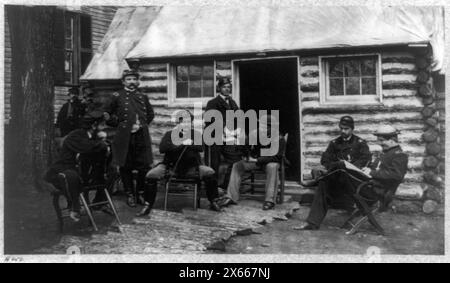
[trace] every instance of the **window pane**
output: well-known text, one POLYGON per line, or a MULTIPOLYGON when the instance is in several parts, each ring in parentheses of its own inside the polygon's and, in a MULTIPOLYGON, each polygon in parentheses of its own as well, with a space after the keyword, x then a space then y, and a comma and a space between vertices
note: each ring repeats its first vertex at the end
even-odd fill
POLYGON ((214 87, 213 80, 204 80, 203 83, 203 97, 213 97, 214 95, 214 87))
POLYGON ((359 60, 347 60, 349 61, 345 61, 344 66, 345 73, 345 77, 353 77, 360 76, 360 70, 359 72, 360 65, 359 60))
POLYGON ((362 78, 362 94, 368 95, 375 95, 376 93, 376 78, 362 78))
POLYGON ((72 42, 73 34, 73 18, 69 17, 66 17, 65 20, 65 48, 71 50, 73 49, 73 40, 72 42))
POLYGON ((72 52, 70 52, 66 51, 65 54, 64 70, 67 72, 71 72, 72 70, 72 52))
POLYGON ((376 70, 375 63, 375 59, 363 59, 361 63, 361 72, 362 76, 376 76, 376 70))
POLYGON ((359 95, 360 93, 360 87, 359 83, 360 79, 358 78, 345 78, 346 88, 346 95, 359 95))
POLYGON ((330 73, 330 77, 342 77, 343 75, 343 62, 340 60, 331 60, 329 63, 330 73))
POLYGON ((331 96, 335 96, 344 95, 343 88, 343 79, 330 79, 330 94, 331 96))
POLYGON ((177 81, 188 81, 188 66, 177 66, 177 81))
POLYGON ((190 98, 194 98, 201 97, 201 88, 202 90, 201 80, 197 80, 193 81, 190 81, 189 88, 189 96, 190 98))
POLYGON ((214 75, 214 70, 212 69, 214 69, 212 65, 205 65, 203 68, 203 79, 213 79, 214 75))
POLYGON ((190 67, 189 65, 189 70, 190 80, 199 80, 201 79, 202 71, 202 66, 195 65, 191 65, 190 67))
POLYGON ((179 98, 188 98, 188 83, 186 82, 177 82, 176 89, 176 97, 179 98))

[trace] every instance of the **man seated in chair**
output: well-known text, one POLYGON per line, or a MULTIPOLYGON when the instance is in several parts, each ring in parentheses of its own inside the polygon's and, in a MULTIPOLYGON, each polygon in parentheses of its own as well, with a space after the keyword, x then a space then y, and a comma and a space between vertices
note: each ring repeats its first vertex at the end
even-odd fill
POLYGON ((202 141, 202 134, 193 130, 190 122, 186 119, 180 118, 175 128, 165 133, 160 144, 160 153, 164 154, 164 160, 146 174, 146 184, 144 194, 145 203, 143 209, 136 215, 142 217, 150 213, 155 201, 157 193, 157 182, 165 177, 172 170, 175 175, 182 176, 195 176, 197 168, 200 179, 205 182, 207 198, 210 202, 210 209, 216 211, 221 210, 217 203, 218 197, 218 186, 215 171, 211 168, 202 164, 200 154, 203 150, 203 145, 193 145, 194 136, 197 135, 196 139, 202 141), (172 132, 178 132, 181 143, 174 142, 172 138, 172 132), (184 129, 191 129, 191 134, 189 138, 184 129))
POLYGON ((370 181, 370 186, 365 187, 360 193, 365 198, 372 200, 368 205, 372 205, 377 200, 381 198, 382 210, 387 209, 398 187, 403 180, 408 168, 408 156, 401 148, 398 142, 398 131, 393 127, 389 125, 381 125, 374 134, 377 138, 377 143, 382 147, 382 152, 379 158, 378 158, 367 167, 362 169, 365 173, 370 175, 372 178, 370 181))
MULTIPOLYGON (((364 191, 360 192, 362 196, 372 200, 379 199, 379 196, 383 195, 388 197, 392 197, 400 183, 402 182, 407 170, 408 156, 403 152, 398 143, 398 133, 396 129, 388 125, 383 125, 373 134, 377 136, 378 142, 382 148, 383 152, 381 157, 367 167, 362 168, 363 172, 371 176, 370 183, 373 186, 367 186, 364 191)), ((325 190, 320 190, 321 186, 324 182, 320 181, 318 195, 316 195, 307 220, 307 224, 302 227, 303 230, 315 230, 319 229, 320 225, 326 214, 328 207, 329 199, 325 190)), ((346 195, 349 196, 354 193, 354 189, 358 186, 347 174, 340 174, 347 183, 346 190, 346 195)), ((390 200, 385 200, 384 203, 390 202, 390 200)))
POLYGON ((48 182, 54 185, 57 189, 62 190, 67 185, 68 198, 72 206, 70 209, 70 218, 76 222, 80 221, 80 208, 79 195, 82 191, 82 180, 77 165, 77 155, 81 154, 89 156, 89 154, 107 154, 108 150, 108 146, 106 142, 106 133, 102 131, 105 127, 103 112, 99 111, 93 111, 83 116, 81 125, 81 129, 74 130, 68 134, 63 143, 59 157, 55 163, 51 165, 44 178, 48 182), (61 173, 65 175, 65 179, 64 184, 58 176, 61 173))
MULTIPOLYGON (((278 133, 278 123, 269 119, 260 119, 259 128, 258 144, 254 146, 250 146, 250 158, 247 160, 242 160, 233 164, 229 183, 227 188, 227 192, 221 202, 221 206, 225 206, 238 203, 240 195, 240 189, 242 178, 245 173, 250 171, 263 169, 266 173, 265 196, 265 200, 263 206, 263 210, 269 210, 274 208, 277 194, 279 170, 285 146, 286 146, 284 138, 278 133), (260 136, 267 136, 269 139, 271 135, 276 136, 280 136, 278 150, 276 154, 271 156, 261 156, 261 150, 270 147, 270 144, 265 146, 261 145, 260 140, 260 136), (277 133, 270 133, 271 129, 276 129, 277 133), (267 121, 267 123, 261 123, 261 121, 267 121)), ((255 130, 249 134, 252 135, 257 135, 255 130)))

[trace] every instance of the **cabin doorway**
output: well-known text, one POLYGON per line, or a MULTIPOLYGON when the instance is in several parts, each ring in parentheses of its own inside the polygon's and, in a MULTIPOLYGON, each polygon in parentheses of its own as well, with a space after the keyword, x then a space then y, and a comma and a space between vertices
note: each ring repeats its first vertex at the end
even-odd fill
POLYGON ((283 133, 288 133, 288 141, 286 155, 290 163, 290 166, 286 173, 286 179, 290 181, 300 181, 300 124, 299 105, 298 82, 298 63, 297 58, 282 58, 278 59, 244 60, 235 62, 235 67, 238 71, 238 83, 240 107, 245 111, 250 109, 259 110, 279 110, 280 118, 280 131, 283 133))

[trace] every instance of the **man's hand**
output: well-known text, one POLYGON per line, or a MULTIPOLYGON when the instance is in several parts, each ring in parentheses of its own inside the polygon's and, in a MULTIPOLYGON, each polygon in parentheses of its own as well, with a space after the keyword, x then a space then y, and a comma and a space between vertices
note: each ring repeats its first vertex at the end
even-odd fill
POLYGON ((99 131, 97 134, 97 137, 102 140, 106 140, 107 136, 107 133, 103 131, 99 131))
POLYGON ((257 162, 257 159, 252 157, 249 157, 248 162, 257 162))
POLYGON ((367 167, 365 167, 361 169, 361 171, 368 175, 370 175, 371 169, 367 167))
POLYGON ((105 112, 104 111, 103 116, 105 120, 106 121, 110 120, 110 114, 107 112, 105 112))
POLYGON ((182 145, 189 146, 193 144, 193 140, 191 139, 187 139, 183 141, 182 144, 182 145))

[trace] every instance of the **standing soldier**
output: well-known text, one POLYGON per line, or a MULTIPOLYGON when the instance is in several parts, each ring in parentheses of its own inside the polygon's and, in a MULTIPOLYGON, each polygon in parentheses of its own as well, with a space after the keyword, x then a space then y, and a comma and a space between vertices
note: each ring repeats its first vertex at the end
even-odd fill
MULTIPOLYGON (((224 129, 226 124, 226 111, 231 110, 235 111, 239 109, 237 103, 232 99, 231 94, 231 81, 227 78, 220 78, 218 84, 217 88, 220 93, 219 95, 209 101, 208 102, 205 111, 212 110, 216 110, 220 112, 222 116, 224 129)), ((222 158, 229 159, 227 155, 226 145, 215 145, 215 144, 210 147, 209 153, 205 154, 206 164, 212 168, 213 168, 216 173, 216 176, 219 180, 219 168, 222 158)), ((218 135, 222 136, 224 133, 214 133, 214 135, 218 135)))
POLYGON ((69 99, 62 107, 57 116, 56 127, 56 137, 65 137, 69 133, 74 130, 79 128, 81 120, 83 116, 86 112, 84 106, 81 102, 79 96, 79 92, 77 88, 74 87, 69 89, 69 99))
POLYGON ((151 139, 148 126, 154 120, 154 111, 147 97, 138 90, 139 82, 139 73, 134 70, 124 70, 122 77, 122 81, 124 89, 114 93, 109 112, 110 116, 107 124, 117 128, 115 136, 112 145, 113 164, 119 167, 121 178, 125 189, 128 193, 127 204, 132 207, 136 207, 136 192, 143 192, 145 184, 145 176, 150 167, 153 162, 151 139), (133 177, 132 170, 137 170, 136 190, 134 188, 133 177))

